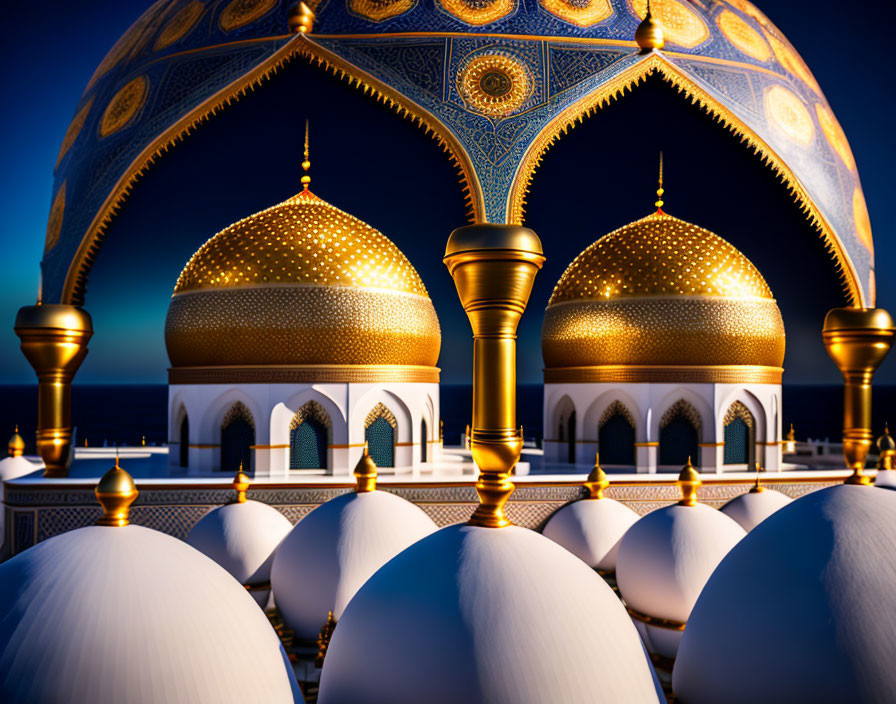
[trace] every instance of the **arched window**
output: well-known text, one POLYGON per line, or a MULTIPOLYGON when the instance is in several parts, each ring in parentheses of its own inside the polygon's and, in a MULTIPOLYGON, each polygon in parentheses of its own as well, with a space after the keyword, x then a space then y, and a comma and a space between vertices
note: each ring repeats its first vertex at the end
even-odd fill
POLYGON ((574 464, 576 460, 575 456, 576 440, 576 412, 574 409, 567 420, 567 460, 569 464, 574 464))
POLYGON ((736 400, 728 410, 724 418, 724 464, 752 464, 754 455, 755 421, 753 416, 743 403, 736 400))
POLYGON ((397 431, 397 422, 394 415, 382 403, 378 403, 368 415, 365 421, 365 439, 368 444, 369 454, 374 463, 379 467, 395 467, 395 438, 397 431))
POLYGON ((425 419, 421 419, 421 444, 420 461, 423 463, 427 462, 428 452, 428 428, 425 419))
POLYGON ((187 414, 185 412, 180 425, 179 438, 179 467, 187 467, 189 460, 189 422, 187 414))
POLYGON ((660 421, 659 454, 659 465, 683 466, 690 457, 692 464, 699 465, 699 433, 701 425, 701 420, 699 414, 690 404, 683 400, 679 400, 665 412, 660 421))
POLYGON ((327 447, 329 443, 331 420, 329 416, 320 404, 314 401, 309 401, 296 412, 290 424, 290 446, 289 469, 327 469, 327 447))
POLYGON ((614 401, 603 414, 599 423, 598 438, 598 450, 600 454, 600 463, 608 465, 635 465, 635 421, 628 409, 620 401, 614 401))
POLYGON ((236 402, 225 415, 221 427, 221 471, 228 472, 236 472, 241 464, 245 472, 250 472, 252 466, 251 457, 251 448, 255 443, 255 427, 253 418, 247 407, 242 402, 236 402))
POLYGON ((556 405, 554 411, 554 416, 556 420, 557 433, 556 438, 561 445, 558 449, 558 462, 575 463, 576 425, 576 412, 574 404, 568 396, 564 396, 556 405), (566 445, 565 461, 562 445, 566 445))

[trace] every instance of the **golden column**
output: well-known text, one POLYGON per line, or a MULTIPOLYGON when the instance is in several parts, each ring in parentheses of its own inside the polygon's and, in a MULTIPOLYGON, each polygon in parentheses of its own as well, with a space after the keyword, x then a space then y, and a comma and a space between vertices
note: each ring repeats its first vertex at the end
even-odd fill
POLYGON ((509 525, 503 508, 514 488, 509 476, 520 456, 523 440, 516 423, 516 331, 531 292, 535 276, 545 260, 540 240, 531 229, 511 225, 477 224, 456 229, 448 240, 444 260, 454 281, 474 334, 472 440, 472 456, 480 471, 476 487, 481 502, 469 521, 471 525, 498 527, 509 525))
POLYGON ((45 464, 44 477, 66 477, 72 460, 71 391, 71 382, 87 353, 87 344, 93 333, 91 319, 86 311, 72 305, 39 303, 35 305, 22 307, 18 312, 15 323, 15 331, 21 340, 21 349, 37 374, 39 382, 38 425, 36 436, 37 449, 45 464))
POLYGON ((885 309, 837 308, 829 311, 824 321, 823 338, 828 352, 842 373, 845 381, 844 398, 844 430, 843 434, 844 454, 847 466, 855 471, 846 481, 851 484, 869 484, 871 479, 862 473, 872 440, 871 423, 871 383, 873 375, 888 353, 894 337, 894 322, 885 309))

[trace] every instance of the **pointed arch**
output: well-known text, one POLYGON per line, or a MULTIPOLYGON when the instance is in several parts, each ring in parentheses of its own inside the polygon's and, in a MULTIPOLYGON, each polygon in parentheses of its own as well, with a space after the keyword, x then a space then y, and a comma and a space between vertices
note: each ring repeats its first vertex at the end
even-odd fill
POLYGON ((755 460, 756 421, 750 410, 741 401, 736 401, 731 404, 726 412, 723 420, 724 434, 724 464, 743 464, 752 465, 755 460))
POLYGON ((332 420, 321 404, 313 400, 309 400, 295 412, 290 422, 289 445, 289 469, 327 469, 327 450, 332 438, 332 420))
POLYGON ((661 417, 659 425, 659 465, 683 466, 689 459, 693 464, 699 464, 699 440, 702 427, 702 419, 697 410, 686 399, 679 399, 668 408, 661 417))
POLYGON ((635 418, 629 409, 620 400, 614 400, 605 410, 598 423, 598 450, 600 454, 600 463, 610 465, 635 465, 635 447, 636 425, 635 418))
POLYGON ((378 467, 395 467, 395 439, 397 435, 398 425, 396 417, 381 401, 375 405, 365 418, 365 441, 367 442, 370 456, 378 467))
POLYGON ((255 444, 255 422, 251 412, 245 404, 240 401, 235 401, 223 417, 221 423, 221 441, 220 470, 226 472, 235 472, 242 466, 243 470, 249 472, 252 467, 252 448, 255 444))

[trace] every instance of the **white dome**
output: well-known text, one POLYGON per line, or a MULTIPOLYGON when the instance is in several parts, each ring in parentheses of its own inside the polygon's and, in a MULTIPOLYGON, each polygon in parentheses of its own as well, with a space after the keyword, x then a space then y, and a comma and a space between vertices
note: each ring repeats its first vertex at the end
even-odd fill
POLYGON ((401 498, 384 491, 350 492, 324 503, 299 522, 282 542, 276 553, 271 574, 274 597, 286 625, 295 631, 298 638, 312 641, 317 638, 331 610, 338 621, 348 602, 373 573, 398 553, 435 530, 435 524, 420 508, 401 498))
POLYGON ((891 489, 896 489, 896 470, 878 470, 874 485, 876 487, 891 489))
POLYGON ((516 704, 628 702, 665 702, 646 652, 622 604, 607 584, 581 561, 540 534, 519 527, 491 528, 456 525, 442 529, 411 547, 383 567, 361 588, 336 625, 321 675, 319 702, 323 704, 386 702, 393 704, 478 704, 516 704))
POLYGON ((124 527, 88 527, 68 532, 35 545, 0 566, 0 700, 12 702, 170 703, 223 702, 303 702, 285 653, 272 626, 244 589, 215 563, 177 539, 149 529, 132 525, 124 527))
POLYGON ((674 669, 673 683, 678 701, 688 704, 725 702, 729 704, 764 702, 813 702, 890 703, 896 698, 896 671, 891 660, 896 631, 896 494, 868 487, 839 485, 804 495, 763 522, 736 546, 713 574, 693 610, 674 669))
MULTIPOLYGON (((675 504, 652 511, 638 520, 623 537, 618 553, 616 577, 621 596, 632 609, 650 617, 682 623, 687 623, 692 608, 711 573, 732 547, 746 534, 736 522, 715 509, 700 503, 692 506, 675 504)), ((681 635, 680 631, 648 625, 646 629, 652 651, 664 657, 674 658, 681 635)))
POLYGON ((762 492, 748 492, 736 497, 723 506, 720 510, 739 524, 744 530, 748 532, 779 509, 791 503, 792 499, 778 491, 765 488, 762 492))
MULTIPOLYGON (((43 463, 36 464, 28 460, 23 456, 8 456, 0 461, 0 482, 15 479, 37 471, 43 468, 43 463)), ((0 487, 0 496, 2 496, 2 487, 0 487)))
POLYGON ((594 569, 611 572, 615 570, 619 543, 626 532, 639 518, 638 514, 620 502, 607 498, 579 500, 562 507, 552 515, 542 531, 544 535, 570 551, 594 569))
MULTIPOLYGON (((243 585, 257 585, 269 582, 274 553, 278 546, 293 527, 288 519, 276 509, 261 502, 249 500, 242 503, 237 502, 218 507, 205 514, 193 527, 186 540, 189 544, 219 564, 243 585)), ((269 590, 251 593, 262 606, 266 603, 269 590)))

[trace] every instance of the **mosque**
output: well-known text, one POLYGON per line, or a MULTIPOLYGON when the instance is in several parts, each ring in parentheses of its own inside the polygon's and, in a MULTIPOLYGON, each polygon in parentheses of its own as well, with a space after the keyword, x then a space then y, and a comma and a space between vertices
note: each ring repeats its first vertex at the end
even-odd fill
POLYGON ((747 0, 349 0, 345 3, 262 0, 159 0, 116 42, 87 85, 58 155, 38 302, 20 309, 14 328, 39 381, 37 459, 27 459, 18 429, 0 466, 3 532, 0 581, 0 700, 14 702, 238 702, 570 704, 592 702, 886 702, 896 700, 896 677, 886 654, 896 635, 896 479, 896 441, 871 429, 871 379, 892 345, 896 324, 876 303, 873 242, 855 159, 812 73, 777 27, 747 0), (135 454, 116 451, 100 478, 76 474, 70 390, 94 331, 85 296, 92 265, 134 183, 174 146, 294 59, 337 74, 433 134, 458 168, 471 215, 439 249, 473 333, 473 405, 464 445, 455 448, 443 437, 440 401, 442 331, 434 303, 417 269, 391 238, 339 207, 333 184, 314 182, 308 128, 296 194, 227 226, 195 250, 174 284, 163 331, 168 355, 167 466, 164 476, 140 477, 135 454), (524 222, 533 173, 546 152, 567 130, 649 76, 659 77, 721 122, 784 181, 836 263, 846 300, 827 314, 820 336, 844 380, 843 465, 834 471, 804 471, 784 461, 794 438, 781 430, 785 326, 776 298, 759 268, 724 236, 667 213, 661 160, 654 208, 618 215, 623 225, 588 245, 562 272, 543 314, 544 430, 540 451, 526 448, 517 419, 517 330, 550 250, 524 222), (554 471, 527 477, 531 459, 554 471), (562 470, 589 466, 588 478, 562 470))

